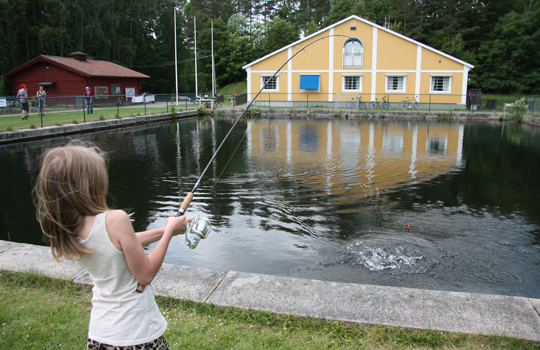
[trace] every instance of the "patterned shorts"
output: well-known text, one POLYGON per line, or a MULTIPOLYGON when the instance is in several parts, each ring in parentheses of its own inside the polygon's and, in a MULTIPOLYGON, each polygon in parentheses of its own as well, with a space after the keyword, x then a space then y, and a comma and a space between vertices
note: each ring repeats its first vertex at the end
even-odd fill
POLYGON ((87 350, 170 350, 169 344, 163 334, 162 336, 152 341, 143 344, 130 346, 116 346, 105 344, 100 343, 90 339, 88 339, 87 346, 87 350))

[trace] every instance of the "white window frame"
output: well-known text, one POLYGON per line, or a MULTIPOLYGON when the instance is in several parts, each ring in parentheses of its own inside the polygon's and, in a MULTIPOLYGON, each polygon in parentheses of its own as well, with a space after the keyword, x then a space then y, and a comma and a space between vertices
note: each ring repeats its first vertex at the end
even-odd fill
POLYGON ((452 75, 444 75, 438 74, 434 74, 430 76, 430 93, 439 94, 447 94, 451 93, 452 89, 452 75), (448 90, 441 91, 437 90, 433 90, 433 86, 434 78, 448 78, 448 90))
POLYGON ((343 75, 342 76, 342 92, 362 92, 363 86, 363 75, 359 74, 345 74, 343 75), (359 79, 359 89, 346 89, 346 78, 348 77, 358 77, 359 79))
MULTIPOLYGON (((274 89, 270 89, 266 87, 263 91, 279 91, 279 75, 277 75, 274 77, 276 81, 276 88, 274 89)), ((273 76, 271 75, 261 75, 260 78, 260 85, 261 89, 262 89, 265 83, 264 78, 270 78, 273 76)))
MULTIPOLYGON (((364 46, 362 42, 357 38, 351 38, 346 41, 343 46, 342 61, 342 67, 345 68, 363 68, 364 48, 364 46), (351 43, 352 43, 355 42, 359 43, 361 48, 360 57, 360 64, 355 65, 353 64, 347 64, 345 63, 346 59, 349 55, 352 55, 346 52, 346 46, 351 43)), ((354 62, 354 57, 353 60, 354 62)))
POLYGON ((385 92, 388 93, 406 93, 406 91, 407 75, 397 74, 387 74, 385 77, 385 92), (403 88, 400 90, 392 90, 388 89, 388 82, 389 78, 395 78, 393 77, 403 78, 403 88))

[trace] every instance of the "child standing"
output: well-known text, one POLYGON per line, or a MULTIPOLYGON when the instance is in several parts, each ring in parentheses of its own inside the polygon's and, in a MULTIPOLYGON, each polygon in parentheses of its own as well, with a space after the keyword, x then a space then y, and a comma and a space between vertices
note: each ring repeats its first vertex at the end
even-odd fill
POLYGON ((187 219, 183 216, 169 218, 166 227, 135 233, 128 215, 122 210, 110 210, 106 203, 108 177, 105 156, 96 148, 91 148, 76 142, 72 142, 66 146, 50 149, 43 155, 41 167, 34 191, 38 218, 44 233, 50 240, 53 258, 58 261, 62 257, 76 260, 89 271, 94 283, 87 349, 133 349, 170 349, 163 334, 168 324, 156 304, 150 284, 162 265, 169 243, 173 236, 184 233, 187 219), (157 245, 147 256, 142 247, 159 240, 157 245))
POLYGON ((87 114, 93 114, 93 108, 92 104, 93 100, 92 93, 89 87, 87 86, 86 88, 85 95, 87 107, 87 114))
POLYGON ((44 90, 42 84, 41 86, 40 84, 39 89, 36 93, 36 95, 38 106, 38 110, 41 116, 44 116, 43 111, 45 103, 45 99, 47 95, 46 91, 44 90))

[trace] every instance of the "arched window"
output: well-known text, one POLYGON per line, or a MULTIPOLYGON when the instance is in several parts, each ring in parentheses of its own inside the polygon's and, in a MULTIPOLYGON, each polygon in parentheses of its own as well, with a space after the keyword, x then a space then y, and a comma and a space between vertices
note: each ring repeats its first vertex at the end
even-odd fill
POLYGON ((343 48, 343 67, 349 67, 362 68, 363 64, 363 46, 360 40, 356 38, 350 38, 345 41, 343 48))

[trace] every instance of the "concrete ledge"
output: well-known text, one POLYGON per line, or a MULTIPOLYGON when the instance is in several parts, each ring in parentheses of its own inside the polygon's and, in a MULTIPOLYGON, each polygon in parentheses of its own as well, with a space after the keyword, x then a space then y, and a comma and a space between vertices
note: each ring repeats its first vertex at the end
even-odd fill
MULTIPOLYGON (((321 117, 325 118, 332 117, 361 118, 374 119, 383 118, 406 119, 448 120, 485 120, 498 121, 503 115, 493 112, 486 112, 444 111, 434 111, 422 110, 418 111, 376 110, 369 110, 325 109, 312 108, 308 109, 277 109, 257 108, 251 111, 251 115, 255 114, 264 117, 284 117, 313 118, 321 117)), ((221 116, 238 116, 244 111, 240 107, 233 109, 219 109, 212 112, 221 116)))
POLYGON ((528 299, 524 298, 479 294, 450 292, 329 282, 234 272, 230 272, 210 297, 209 302, 220 305, 265 310, 279 313, 318 317, 358 323, 422 329, 430 329, 453 332, 504 335, 532 340, 540 340, 540 318, 528 299))
POLYGON ((60 263, 55 262, 52 257, 50 248, 28 244, 16 243, 12 243, 4 250, 0 254, 0 269, 18 272, 28 272, 26 271, 36 272, 53 278, 68 279, 73 280, 85 270, 75 261, 64 261, 60 263))
MULTIPOLYGON (((540 299, 505 296, 438 291, 332 282, 228 271, 221 271, 164 264, 152 284, 155 294, 163 296, 247 309, 264 310, 276 313, 315 317, 357 323, 465 333, 469 334, 502 335, 536 341, 540 341, 540 299)), ((15 271, 34 271, 55 278, 70 279, 77 283, 92 285, 90 275, 75 262, 68 261, 55 263, 48 247, 0 241, 0 269, 15 271)))
POLYGON ((67 135, 84 133, 116 128, 163 121, 181 118, 194 117, 198 115, 197 110, 178 112, 174 118, 171 113, 131 117, 127 117, 120 119, 114 119, 76 124, 68 124, 61 126, 52 126, 48 127, 7 132, 0 132, 0 145, 4 144, 27 141, 67 135))
POLYGON ((164 264, 152 283, 152 286, 156 295, 189 300, 200 302, 206 302, 214 290, 220 283, 226 275, 226 271, 211 270, 202 268, 179 266, 168 264, 164 264))

